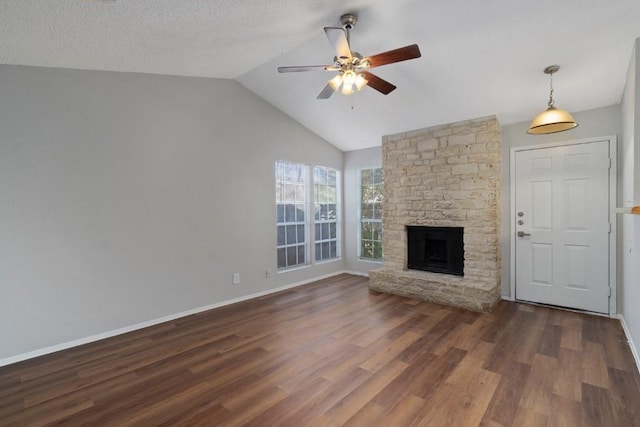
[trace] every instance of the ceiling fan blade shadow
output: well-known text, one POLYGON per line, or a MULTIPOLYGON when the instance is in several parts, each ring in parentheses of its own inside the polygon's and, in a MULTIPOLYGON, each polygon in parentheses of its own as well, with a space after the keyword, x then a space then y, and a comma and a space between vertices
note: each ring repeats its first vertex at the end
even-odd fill
POLYGON ((336 57, 351 60, 352 58, 350 47, 347 38, 346 32, 343 28, 329 27, 324 27, 324 30, 330 43, 333 46, 336 57))
POLYGON ((367 71, 360 72, 367 81, 367 85, 385 95, 389 94, 391 92, 396 89, 396 86, 385 80, 367 71))
POLYGON ((315 65, 313 66, 290 66, 278 67, 278 72, 281 73, 299 72, 310 71, 335 71, 340 69, 330 65, 315 65))
POLYGON ((335 89, 329 84, 327 84, 317 97, 317 99, 327 99, 331 97, 331 96, 335 91, 335 89))
POLYGON ((367 58, 371 64, 370 68, 417 58, 421 57, 421 53, 417 44, 413 44, 408 46, 380 53, 367 58))

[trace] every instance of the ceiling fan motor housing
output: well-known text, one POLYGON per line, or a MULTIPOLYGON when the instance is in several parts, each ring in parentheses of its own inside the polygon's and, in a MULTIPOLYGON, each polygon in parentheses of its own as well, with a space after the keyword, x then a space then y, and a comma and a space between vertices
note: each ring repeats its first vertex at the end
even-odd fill
POLYGON ((340 17, 340 21, 343 27, 347 30, 353 29, 354 28, 357 21, 357 17, 355 14, 350 13, 346 14, 345 14, 340 17))

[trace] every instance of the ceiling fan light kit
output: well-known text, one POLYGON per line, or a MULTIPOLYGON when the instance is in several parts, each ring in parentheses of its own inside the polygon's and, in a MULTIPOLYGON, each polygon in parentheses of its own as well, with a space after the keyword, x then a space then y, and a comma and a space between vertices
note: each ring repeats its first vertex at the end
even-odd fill
POLYGON ((554 106, 553 93, 553 88, 552 75, 561 68, 557 65, 552 65, 544 68, 544 73, 550 75, 550 91, 548 105, 547 109, 534 118, 527 133, 534 135, 556 133, 572 129, 578 126, 571 114, 564 110, 559 109, 554 106))
POLYGON ((278 72, 285 73, 307 71, 338 71, 337 75, 328 81, 328 83, 316 99, 328 99, 331 95, 339 90, 345 95, 349 95, 368 86, 385 95, 395 90, 396 86, 369 72, 368 69, 384 65, 421 57, 419 47, 415 44, 381 53, 368 57, 364 57, 357 52, 351 50, 350 43, 350 32, 354 27, 358 17, 354 14, 346 14, 341 16, 342 28, 332 27, 325 27, 324 31, 335 52, 334 62, 330 65, 310 66, 298 66, 278 67, 278 72))

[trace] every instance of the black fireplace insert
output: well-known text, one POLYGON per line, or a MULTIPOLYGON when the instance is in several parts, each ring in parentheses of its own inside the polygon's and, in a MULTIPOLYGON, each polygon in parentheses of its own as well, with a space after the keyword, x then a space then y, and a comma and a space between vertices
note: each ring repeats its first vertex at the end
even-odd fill
POLYGON ((418 226, 406 226, 407 232, 407 237, 408 257, 407 268, 419 270, 463 276, 464 262, 463 227, 440 227, 418 226))

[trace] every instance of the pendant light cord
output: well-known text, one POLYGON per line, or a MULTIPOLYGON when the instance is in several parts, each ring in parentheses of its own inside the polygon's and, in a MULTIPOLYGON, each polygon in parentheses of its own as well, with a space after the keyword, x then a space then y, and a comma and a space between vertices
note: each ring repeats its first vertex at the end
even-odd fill
POLYGON ((550 91, 548 105, 549 108, 554 106, 553 93, 554 89, 553 88, 553 83, 552 79, 553 77, 553 73, 549 73, 550 79, 550 91))

